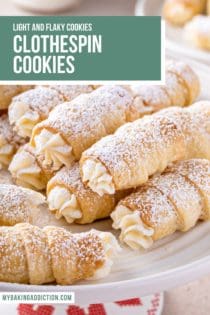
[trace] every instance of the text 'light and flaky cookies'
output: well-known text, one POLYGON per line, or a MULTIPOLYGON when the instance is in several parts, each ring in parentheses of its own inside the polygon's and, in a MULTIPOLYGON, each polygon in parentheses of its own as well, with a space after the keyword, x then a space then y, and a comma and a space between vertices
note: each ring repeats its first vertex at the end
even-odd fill
POLYGON ((48 119, 35 126, 30 143, 34 147, 37 154, 43 162, 44 165, 54 171, 58 170, 64 165, 69 167, 74 160, 79 160, 82 152, 88 148, 94 143, 103 137, 114 132, 119 127, 128 121, 134 120, 138 118, 139 114, 138 108, 132 105, 132 98, 127 90, 119 86, 103 86, 88 94, 82 94, 70 102, 67 102, 54 109, 50 114, 48 119))
POLYGON ((195 17, 190 21, 190 22, 186 24, 184 31, 184 35, 187 41, 188 41, 193 45, 199 48, 207 50, 210 50, 210 16, 199 15, 195 17))
POLYGON ((206 0, 165 0, 165 2, 163 8, 163 15, 164 17, 169 23, 174 24, 180 26, 184 25, 185 23, 189 21, 196 15, 204 13, 204 12, 206 8, 206 0))
POLYGON ((103 138, 83 153, 80 162, 82 177, 83 182, 89 186, 94 191, 100 195, 107 193, 112 195, 118 190, 133 188, 138 186, 146 182, 150 176, 158 172, 162 172, 172 162, 189 158, 205 158, 210 159, 210 102, 199 102, 187 108, 172 107, 125 125, 120 128, 112 135, 103 138))
POLYGON ((119 192, 114 195, 107 195, 100 196, 82 183, 82 180, 80 175, 78 162, 76 163, 69 168, 64 167, 59 171, 56 174, 48 183, 47 188, 47 197, 49 208, 50 210, 55 212, 56 218, 59 219, 63 216, 69 224, 75 221, 75 222, 80 224, 84 224, 91 223, 96 220, 108 217, 113 210, 118 201, 129 193, 128 191, 119 192))
POLYGON ((49 170, 50 169, 45 170, 42 163, 38 161, 38 158, 35 153, 33 148, 27 143, 23 146, 21 146, 17 152, 13 157, 11 162, 9 166, 9 170, 15 183, 20 186, 36 190, 40 190, 40 191, 45 189, 48 181, 55 174, 49 170))
POLYGON ((41 194, 32 190, 24 188, 14 185, 4 184, 0 184, 0 225, 8 226, 12 226, 16 224, 25 222, 33 224, 38 224, 40 221, 41 212, 40 207, 46 202, 45 197, 41 194))
POLYGON ((93 90, 92 86, 86 85, 72 85, 68 86, 62 85, 53 85, 44 87, 39 86, 33 90, 27 91, 15 97, 9 107, 9 116, 10 122, 14 127, 18 134, 23 137, 30 137, 34 126, 41 121, 45 120, 48 116, 51 111, 58 105, 66 101, 70 101, 82 93, 87 93, 93 90))
POLYGON ((13 97, 23 92, 32 88, 33 88, 33 86, 27 85, 1 85, 0 88, 0 110, 4 110, 8 108, 11 102, 13 97))
POLYGON ((107 276, 110 272, 113 262, 113 260, 120 248, 116 240, 112 234, 107 232, 101 232, 94 230, 85 233, 73 234, 62 228, 50 226, 41 229, 26 223, 24 224, 18 224, 12 227, 0 227, 0 281, 18 283, 27 283, 36 285, 56 282, 61 285, 69 285, 80 280, 101 278, 107 276))
POLYGON ((146 114, 151 114, 164 108, 172 106, 178 106, 182 107, 187 106, 193 103, 196 99, 200 92, 200 85, 198 76, 194 72, 192 68, 188 64, 178 61, 167 60, 166 65, 166 71, 165 75, 166 79, 166 84, 161 86, 155 85, 150 86, 146 86, 138 84, 133 84, 130 88, 134 96, 134 103, 139 103, 142 108, 142 117, 146 114))
POLYGON ((0 116, 0 169, 3 168, 8 167, 9 164, 13 156, 19 147, 25 143, 25 140, 21 137, 16 134, 9 122, 9 120, 7 114, 4 114, 0 116))
POLYGON ((172 234, 177 230, 185 232, 196 225, 199 220, 210 220, 210 161, 203 159, 193 159, 179 162, 168 168, 166 172, 151 179, 144 185, 138 188, 136 192, 132 194, 120 201, 115 210, 111 215, 113 222, 113 227, 121 230, 120 239, 133 249, 148 248, 157 240, 172 234))

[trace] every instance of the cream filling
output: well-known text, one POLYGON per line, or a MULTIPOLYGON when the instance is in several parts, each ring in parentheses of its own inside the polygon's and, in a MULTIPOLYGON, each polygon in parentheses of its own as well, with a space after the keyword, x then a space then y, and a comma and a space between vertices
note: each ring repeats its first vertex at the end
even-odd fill
POLYGON ((147 226, 143 223, 140 217, 139 211, 134 211, 134 212, 130 210, 126 207, 121 205, 119 205, 111 215, 111 217, 113 221, 113 228, 117 229, 121 229, 120 240, 125 243, 130 247, 135 250, 137 250, 143 247, 145 249, 149 248, 153 243, 152 235, 154 234, 154 229, 147 226))
POLYGON ((67 189, 63 187, 55 186, 50 192, 47 197, 49 208, 52 211, 56 211, 56 218, 59 219, 63 216, 66 220, 69 223, 73 223, 76 219, 80 219, 82 216, 82 212, 78 203, 75 195, 73 194, 67 189))
POLYGON ((15 128, 18 134, 23 137, 30 137, 32 133, 32 130, 36 124, 40 121, 40 117, 38 113, 31 110, 28 105, 25 104, 20 102, 16 102, 12 104, 12 105, 9 109, 9 117, 10 123, 15 125, 15 128))
POLYGON ((64 165, 68 167, 70 167, 74 159, 71 146, 67 144, 66 143, 63 139, 59 133, 53 133, 45 129, 43 129, 40 133, 39 135, 35 136, 34 142, 35 140, 36 153, 41 154, 42 154, 44 158, 43 165, 52 167, 53 170, 58 170, 64 165))
POLYGON ((99 195, 102 196, 107 193, 108 194, 114 194, 115 192, 115 188, 112 180, 112 176, 108 174, 106 169, 103 165, 102 163, 89 159, 87 159, 84 163, 82 167, 83 179, 84 182, 87 182, 87 185, 95 192, 99 195))
POLYGON ((0 169, 9 165, 11 160, 14 153, 14 149, 13 145, 9 144, 6 140, 1 134, 0 136, 0 169))
POLYGON ((24 187, 39 190, 43 190, 46 186, 46 184, 43 178, 41 169, 32 155, 25 151, 19 151, 13 158, 11 163, 9 167, 9 171, 10 171, 17 184, 24 187))
POLYGON ((99 237, 102 241, 104 249, 104 254, 105 260, 103 265, 95 271, 94 275, 89 279, 92 280, 96 280, 105 277, 110 273, 113 263, 114 258, 116 257, 121 250, 121 249, 116 239, 112 233, 106 232, 102 232, 96 231, 92 230, 97 233, 99 237))

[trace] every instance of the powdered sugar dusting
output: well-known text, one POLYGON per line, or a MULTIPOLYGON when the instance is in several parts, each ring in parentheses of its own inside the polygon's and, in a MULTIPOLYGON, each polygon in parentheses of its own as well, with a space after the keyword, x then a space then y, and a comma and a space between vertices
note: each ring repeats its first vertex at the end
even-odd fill
POLYGON ((101 218, 108 216, 113 209, 115 205, 117 200, 117 196, 113 195, 105 195, 101 197, 97 193, 93 192, 90 188, 83 184, 80 173, 78 163, 76 163, 69 168, 64 167, 49 181, 47 189, 47 195, 49 196, 50 191, 55 187, 65 187, 69 192, 75 196, 80 208, 82 212, 82 218, 76 221, 84 223, 89 223, 96 220, 96 219, 101 218))
POLYGON ((54 130, 54 132, 59 132, 68 143, 72 146, 74 154, 78 160, 82 152, 102 137, 108 134, 113 133, 116 129, 127 121, 127 114, 129 117, 130 111, 130 107, 132 102, 132 98, 126 90, 120 87, 114 86, 104 86, 88 94, 82 94, 69 103, 64 103, 51 112, 47 120, 39 124, 35 127, 34 134, 44 128, 50 128, 54 130))
POLYGON ((210 102, 208 101, 201 101, 194 104, 190 107, 189 106, 188 110, 191 116, 191 119, 190 128, 188 128, 189 132, 188 132, 191 139, 191 147, 189 150, 189 154, 190 154, 189 158, 203 158, 210 159, 210 153, 209 149, 210 145, 210 102))
POLYGON ((137 186, 147 181, 149 176, 157 172, 163 171, 169 163, 176 161, 194 157, 210 158, 209 153, 210 138, 209 133, 210 124, 209 120, 210 114, 210 102, 200 102, 186 109, 182 109, 175 107, 163 110, 157 113, 138 120, 131 124, 127 124, 118 129, 115 134, 104 138, 83 153, 81 161, 81 167, 86 159, 90 159, 96 160, 104 164, 109 174, 111 175, 117 190, 124 189, 137 186))
POLYGON ((173 73, 176 74, 183 83, 188 90, 189 97, 188 99, 188 103, 191 104, 196 99, 199 94, 200 90, 200 85, 198 76, 197 76, 191 68, 191 67, 184 63, 180 61, 179 62, 172 60, 167 60, 166 66, 168 71, 173 73))
POLYGON ((32 88, 32 86, 26 85, 1 85, 0 88, 0 109, 7 109, 14 96, 22 92, 32 88))
MULTIPOLYGON (((2 184, 0 186, 0 221, 1 225, 14 225, 21 222, 28 222, 33 223, 33 216, 35 217, 36 213, 36 209, 39 202, 37 193, 31 190, 27 190, 19 186, 2 184)), ((44 196, 42 202, 40 198, 40 203, 44 203, 44 196)))
POLYGON ((112 176, 117 189, 122 189, 137 186, 147 181, 148 177, 158 171, 162 171, 170 162, 184 158, 186 154, 185 135, 185 124, 187 123, 184 118, 186 116, 182 109, 174 107, 136 121, 131 124, 127 124, 117 130, 115 134, 104 138, 98 142, 89 149, 83 153, 82 162, 88 158, 97 159, 103 163, 112 176))
MULTIPOLYGON (((209 160, 203 159, 192 159, 190 160, 182 161, 171 166, 165 171, 168 172, 174 172, 179 174, 185 177, 196 189, 199 193, 201 198, 203 199, 202 212, 201 218, 204 219, 208 219, 210 216, 210 164, 209 160)), ((190 194, 189 197, 191 197, 190 194)))
POLYGON ((4 115, 0 116, 0 136, 2 136, 4 140, 8 143, 13 145, 16 150, 18 147, 26 142, 25 139, 24 139, 18 135, 17 134, 13 129, 14 128, 10 125, 8 117, 5 113, 4 115))
MULTIPOLYGON (((130 86, 131 91, 133 92, 134 96, 139 102, 142 101, 145 107, 145 112, 150 113, 160 110, 160 109, 172 106, 181 106, 190 105, 189 101, 191 97, 191 87, 193 90, 195 84, 199 86, 199 80, 193 70, 188 66, 186 64, 170 60, 166 66, 166 86, 144 86, 137 84, 130 86), (187 83, 187 89, 186 86, 185 79, 187 83)), ((194 99, 190 100, 194 102, 194 99)))
POLYGON ((64 100, 63 96, 56 91, 57 90, 50 89, 46 87, 38 87, 35 89, 33 89, 20 94, 14 98, 12 103, 11 106, 14 106, 15 104, 22 103, 28 105, 29 109, 40 114, 43 120, 44 119, 48 116, 49 112, 59 104, 63 102, 64 100))
POLYGON ((203 203, 203 195, 207 197, 210 190, 210 163, 208 160, 198 159, 193 159, 179 162, 168 167, 165 173, 156 176, 150 179, 146 184, 142 186, 134 193, 120 201, 119 205, 124 206, 133 211, 138 211, 141 218, 147 226, 154 228, 157 239, 163 236, 170 234, 176 230, 181 230, 185 231, 194 226, 199 219, 209 219, 209 203, 203 203))
MULTIPOLYGON (((85 233, 73 234, 60 227, 46 226, 44 230, 26 223, 24 224, 19 224, 13 227, 0 227, 0 280, 4 281, 24 283, 41 284, 55 281, 59 284, 70 284, 82 279, 88 279, 93 276, 97 270, 104 266, 106 260, 112 258, 106 256, 105 249, 105 241, 99 231, 92 230, 85 233)), ((106 236, 109 237, 109 232, 106 236)))
POLYGON ((85 93, 89 93, 93 91, 93 87, 90 85, 49 85, 48 88, 56 90, 58 93, 63 95, 65 101, 70 101, 81 94, 85 93))
POLYGON ((124 205, 133 211, 138 210, 140 214, 142 220, 151 226, 156 228, 159 226, 163 226, 163 224, 167 225, 172 218, 176 217, 176 213, 175 210, 170 202, 159 190, 154 187, 146 186, 142 186, 144 187, 139 188, 137 192, 132 194, 126 198, 121 201, 120 204, 124 205))
MULTIPOLYGON (((73 186, 74 188, 72 192, 72 193, 76 191, 78 198, 83 196, 84 192, 84 190, 88 190, 90 192, 92 191, 87 187, 85 187, 81 179, 81 178, 78 165, 76 162, 71 168, 67 168, 65 167, 60 170, 53 178, 52 181, 56 183, 61 185, 62 184, 67 187, 69 187, 69 188, 73 186)), ((89 203, 90 202, 91 203, 92 198, 88 197, 90 198, 86 201, 89 203)))
POLYGON ((153 185, 159 189, 160 189, 163 194, 166 195, 173 204, 179 216, 180 220, 180 230, 187 230, 195 225, 201 214, 202 210, 202 199, 200 195, 198 190, 182 176, 176 173, 177 174, 166 174, 162 176, 157 177, 151 181, 151 185, 153 185))
POLYGON ((42 230, 46 233, 53 263, 53 269, 56 280, 59 283, 72 283, 81 279, 86 279, 91 277, 98 268, 102 266, 105 261, 105 255, 104 248, 102 242, 95 232, 91 232, 76 234, 72 234, 68 232, 61 228, 51 227, 47 227, 42 230))
POLYGON ((19 233, 15 228, 5 227, 0 227, 0 281, 12 282, 21 283, 28 283, 29 280, 28 273, 26 254, 24 249, 24 245, 21 237, 19 233))

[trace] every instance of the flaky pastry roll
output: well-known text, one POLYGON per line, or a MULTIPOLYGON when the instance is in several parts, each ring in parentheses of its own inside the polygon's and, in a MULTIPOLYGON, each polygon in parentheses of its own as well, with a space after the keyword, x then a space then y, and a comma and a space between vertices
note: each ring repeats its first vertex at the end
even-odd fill
POLYGON ((199 78, 190 66, 183 62, 170 60, 166 64, 166 84, 163 86, 154 85, 156 86, 147 86, 136 84, 129 86, 134 96, 134 102, 138 102, 142 108, 142 116, 153 113, 167 107, 174 106, 181 106, 179 107, 187 106, 194 102, 199 94, 200 88, 199 78))
POLYGON ((35 89, 26 92, 21 94, 14 98, 9 108, 9 115, 10 123, 13 124, 18 134, 24 137, 30 137, 34 126, 41 121, 45 120, 48 116, 51 111, 58 105, 66 101, 70 101, 82 93, 88 93, 93 90, 92 86, 88 85, 76 85, 72 86, 64 85, 52 85, 45 87, 39 86, 35 89))
POLYGON ((40 206, 46 202, 45 197, 41 194, 32 190, 24 188, 14 185, 4 184, 0 184, 0 225, 11 226, 16 225, 14 224, 26 222, 33 224, 37 224, 39 222, 40 210, 40 206))
POLYGON ((43 120, 48 117, 50 111, 59 104, 63 102, 64 100, 63 96, 59 94, 56 90, 50 89, 46 87, 38 87, 38 88, 24 92, 14 98, 10 106, 8 111, 10 123, 13 125, 17 133, 23 137, 30 137, 33 127, 39 122, 43 120))
POLYGON ((70 223, 74 222, 81 224, 91 223, 96 220, 108 217, 113 210, 115 206, 119 199, 125 197, 128 193, 127 191, 121 192, 114 195, 104 195, 101 197, 83 184, 80 176, 79 167, 78 163, 76 163, 69 168, 64 167, 59 171, 56 174, 48 183, 47 188, 47 197, 49 208, 51 211, 55 212, 56 218, 59 219, 63 216, 69 224, 70 223))
MULTIPOLYGON (((185 96, 185 101, 186 101, 185 105, 190 105, 195 101, 198 96, 200 92, 200 84, 199 79, 197 75, 189 65, 183 62, 170 59, 166 61, 166 64, 167 72, 175 74, 179 79, 182 83, 184 93, 186 93, 185 96)), ((179 99, 174 94, 174 102, 175 102, 175 98, 178 102, 179 99)), ((178 103, 173 103, 177 106, 181 106, 178 103)), ((170 94, 173 93, 171 90, 170 94)))
POLYGON ((210 16, 199 15, 195 17, 190 21, 190 22, 186 24, 184 31, 184 35, 187 41, 188 41, 193 45, 199 48, 206 50, 210 50, 210 16))
POLYGON ((12 100, 13 97, 23 92, 32 88, 34 87, 30 85, 1 85, 0 88, 0 110, 2 110, 7 109, 12 100))
POLYGON ((140 115, 138 107, 132 104, 132 98, 129 92, 120 86, 103 86, 88 94, 82 94, 70 102, 65 103, 54 109, 50 114, 48 119, 35 126, 30 143, 35 149, 37 155, 42 159, 45 166, 55 171, 59 170, 64 165, 69 167, 73 161, 80 159, 82 152, 103 137, 114 132, 118 127, 129 121, 137 119, 140 115))
POLYGON ((199 102, 187 108, 183 109, 176 107, 172 107, 125 125, 120 128, 112 135, 103 138, 83 153, 80 162, 82 177, 83 182, 100 195, 105 193, 114 194, 116 190, 121 190, 136 187, 146 182, 150 176, 158 172, 161 172, 172 162, 188 158, 210 158, 210 102, 199 102))
POLYGON ((40 191, 45 189, 48 181, 55 174, 44 169, 41 162, 38 159, 33 148, 28 144, 23 145, 19 149, 13 157, 9 166, 9 170, 15 183, 20 186, 36 190, 40 190, 40 191))
POLYGON ((0 168, 7 168, 13 156, 17 150, 21 145, 25 143, 25 140, 21 137, 16 134, 13 129, 9 122, 9 120, 7 114, 4 114, 0 116, 0 168))
POLYGON ((18 283, 27 283, 35 285, 55 282, 61 285, 69 285, 80 280, 101 278, 106 276, 110 273, 114 258, 120 249, 115 237, 111 233, 92 230, 85 233, 73 234, 63 228, 48 226, 42 229, 38 227, 26 223, 24 224, 18 224, 13 227, 0 227, 0 281, 18 283))
POLYGON ((113 222, 113 227, 121 230, 120 239, 133 249, 145 248, 149 248, 155 241, 174 233, 177 230, 185 232, 194 227, 198 220, 210 220, 210 164, 209 160, 201 159, 193 159, 179 162, 168 168, 164 174, 155 177, 149 180, 146 184, 142 186, 134 193, 119 202, 115 210, 111 215, 113 222))
POLYGON ((165 0, 165 2, 163 8, 163 15, 166 20, 171 23, 177 25, 181 26, 192 19, 195 15, 202 14, 204 11, 206 7, 206 0, 165 0))

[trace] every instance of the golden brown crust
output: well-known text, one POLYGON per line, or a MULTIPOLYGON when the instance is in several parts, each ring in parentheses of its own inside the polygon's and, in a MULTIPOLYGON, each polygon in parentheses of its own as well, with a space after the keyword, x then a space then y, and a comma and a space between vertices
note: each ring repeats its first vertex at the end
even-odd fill
POLYGON ((42 158, 42 157, 37 155, 35 152, 33 147, 28 143, 29 144, 25 144, 27 145, 23 147, 24 150, 33 156, 41 170, 41 175, 42 179, 46 184, 47 186, 47 182, 48 182, 53 175, 54 177, 54 173, 53 169, 43 163, 42 158))
MULTIPOLYGON (((184 105, 186 106, 191 104, 195 101, 198 96, 200 92, 200 84, 198 76, 195 73, 191 67, 187 64, 182 62, 178 62, 171 60, 169 60, 166 65, 167 69, 167 71, 172 73, 175 74, 182 84, 183 88, 183 91, 187 90, 187 93, 185 93, 186 101, 184 105)), ((174 105, 178 105, 180 104, 176 104, 174 105)))
POLYGON ((92 277, 96 269, 100 268, 104 261, 103 250, 100 239, 96 236, 89 234, 73 235, 61 228, 53 227, 47 227, 43 229, 47 236, 49 246, 52 258, 52 263, 53 273, 55 277, 56 282, 63 285, 73 283, 82 279, 86 279, 92 277))
POLYGON ((147 114, 151 114, 165 108, 172 106, 181 106, 179 107, 187 106, 194 102, 200 92, 200 88, 199 79, 191 67, 186 64, 182 62, 173 60, 169 60, 166 64, 166 82, 164 86, 157 86, 159 85, 151 86, 145 86, 140 84, 136 84, 129 87, 134 96, 134 103, 139 105, 142 110, 142 116, 147 114))
POLYGON ((34 86, 24 85, 1 85, 0 88, 0 110, 7 109, 11 102, 13 97, 23 92, 24 91, 31 89, 34 86))
MULTIPOLYGON (((86 161, 96 161, 103 165, 106 169, 106 177, 108 174, 111 178, 116 190, 126 189, 136 187, 146 182, 150 176, 156 173, 161 172, 171 163, 180 160, 194 158, 203 158, 210 159, 210 138, 209 134, 210 126, 210 102, 199 102, 185 109, 174 107, 163 110, 157 113, 138 120, 130 124, 127 124, 118 129, 115 134, 103 138, 83 153, 80 162, 82 176, 84 181, 84 176, 83 167, 86 161)), ((91 178, 86 182, 89 185, 91 178)))
POLYGON ((149 176, 157 172, 163 171, 170 162, 184 158, 186 154, 186 135, 184 132, 182 124, 185 120, 186 116, 182 109, 175 107, 138 120, 131 124, 127 124, 117 130, 115 134, 104 138, 83 153, 80 163, 81 167, 87 159, 94 159, 98 160, 106 167, 107 171, 112 177, 116 190, 126 189, 136 187, 147 181, 149 176))
POLYGON ((183 25, 190 20, 196 15, 198 14, 202 14, 204 12, 206 5, 206 0, 166 0, 163 7, 163 15, 166 20, 171 23, 179 26, 183 25))
POLYGON ((39 206, 45 202, 44 196, 32 190, 23 188, 15 185, 1 184, 0 187, 0 225, 8 226, 12 226, 18 223, 26 222, 34 224, 40 214, 40 210, 39 206))
POLYGON ((24 246, 27 261, 29 262, 28 265, 29 283, 33 284, 37 284, 48 283, 53 282, 55 278, 54 278, 52 270, 52 263, 51 258, 50 251, 47 245, 47 238, 45 233, 38 227, 25 224, 20 224, 16 226, 17 231, 20 233, 24 246))
POLYGON ((199 220, 210 220, 210 164, 209 160, 201 159, 193 159, 191 160, 181 161, 167 168, 167 169, 162 175, 158 175, 152 178, 144 185, 137 189, 137 191, 120 201, 117 207, 124 206, 133 212, 137 211, 142 221, 147 227, 152 228, 154 232, 152 236, 152 240, 157 240, 173 233, 177 230, 186 231, 193 227, 197 222, 199 220))
POLYGON ((0 281, 20 283, 28 283, 29 281, 28 268, 27 259, 24 246, 24 243, 20 234, 16 229, 12 229, 7 227, 0 227, 0 281))
POLYGON ((201 197, 203 205, 203 212, 200 219, 207 220, 210 218, 210 181, 209 177, 210 173, 210 165, 208 160, 204 159, 192 159, 190 160, 182 161, 171 166, 166 169, 165 173, 170 172, 178 173, 179 174, 185 177, 187 181, 189 181, 191 185, 193 185, 198 192, 201 197))
POLYGON ((132 194, 126 198, 120 201, 119 205, 122 205, 133 211, 138 211, 142 221, 145 225, 154 229, 153 240, 157 240, 162 238, 167 235, 174 233, 176 231, 177 223, 177 215, 175 210, 170 202, 167 197, 164 196, 161 191, 155 187, 149 187, 151 186, 144 185, 143 187, 138 189, 138 191, 132 194))
POLYGON ((81 95, 71 102, 62 104, 49 115, 48 119, 39 124, 34 128, 31 140, 31 145, 35 146, 34 138, 45 128, 53 133, 57 133, 61 135, 65 142, 71 146, 73 150, 73 154, 77 161, 80 157, 82 152, 102 137, 108 134, 113 133, 116 129, 127 121, 127 119, 134 119, 138 114, 137 109, 134 113, 132 105, 132 98, 126 90, 120 87, 114 87, 104 86, 88 94, 81 95))
POLYGON ((9 166, 9 170, 15 183, 20 186, 31 189, 41 191, 46 188, 47 183, 49 179, 53 176, 53 172, 43 167, 39 160, 36 156, 33 148, 27 143, 27 144, 19 148, 18 152, 14 156, 9 166))
POLYGON ((80 280, 89 278, 94 276, 95 272, 104 265, 106 258, 104 248, 104 244, 102 240, 95 231, 78 234, 73 234, 61 228, 50 226, 43 229, 27 224, 20 224, 9 228, 0 226, 0 281, 21 283, 40 284, 48 283, 56 281, 60 285, 68 285, 80 280))
POLYGON ((24 139, 18 135, 17 134, 13 129, 9 122, 8 115, 6 114, 4 114, 0 116, 0 136, 4 139, 6 143, 11 144, 14 148, 14 153, 21 145, 25 144, 25 139, 24 139))
POLYGON ((39 114, 39 117, 40 121, 46 119, 48 116, 50 111, 58 105, 64 102, 64 96, 60 95, 58 91, 54 89, 50 89, 46 87, 38 86, 36 88, 22 93, 13 98, 13 100, 10 106, 10 108, 17 105, 22 106, 20 105, 25 105, 29 108, 27 109, 39 114))
POLYGON ((90 188, 84 185, 81 178, 78 163, 76 163, 69 169, 65 167, 58 172, 48 183, 47 188, 47 195, 49 196, 50 192, 56 187, 65 187, 69 192, 75 196, 83 216, 79 219, 76 219, 75 222, 81 224, 85 224, 90 223, 98 219, 108 217, 119 199, 126 196, 129 193, 126 191, 120 192, 114 195, 110 195, 106 194, 101 197, 90 189, 90 188))

